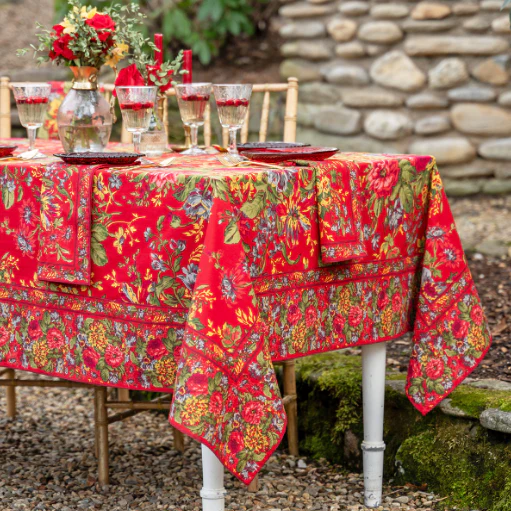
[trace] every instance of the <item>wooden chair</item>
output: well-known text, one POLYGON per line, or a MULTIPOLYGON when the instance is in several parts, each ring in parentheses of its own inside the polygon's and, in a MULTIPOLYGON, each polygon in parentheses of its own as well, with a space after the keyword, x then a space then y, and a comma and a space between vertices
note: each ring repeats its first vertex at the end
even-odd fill
MULTIPOLYGON (((166 395, 150 402, 132 400, 128 389, 117 389, 116 400, 109 399, 107 387, 93 386, 72 382, 60 382, 32 381, 36 386, 94 388, 95 449, 98 460, 99 484, 109 484, 108 425, 128 418, 147 410, 169 410, 170 402, 166 395), (118 411, 114 415, 108 416, 109 409, 118 411)), ((261 115, 258 135, 259 141, 266 141, 269 126, 270 112, 270 93, 286 93, 283 140, 287 142, 296 142, 297 107, 298 103, 298 79, 289 77, 287 83, 267 84, 254 84, 252 94, 263 94, 261 115)), ((283 370, 283 400, 288 419, 287 434, 289 453, 298 456, 297 407, 295 368, 295 361, 282 362, 283 370)), ((1 77, 0 82, 0 138, 9 138, 11 134, 10 101, 10 86, 8 77, 1 77)), ((0 386, 7 386, 7 417, 16 417, 16 386, 30 386, 30 380, 17 380, 13 369, 6 369, 0 372, 7 380, 0 382, 0 386)), ((210 146, 212 140, 211 117, 211 108, 209 103, 205 114, 204 135, 205 145, 210 146)), ((185 446, 184 435, 174 428, 174 447, 182 452, 185 446)), ((176 96, 174 89, 170 89, 166 94, 163 112, 165 126, 168 126, 168 99, 176 96)), ((250 113, 249 108, 241 134, 242 143, 248 141, 250 113)), ((114 84, 104 84, 101 91, 109 101, 114 88, 114 84)), ((121 142, 131 143, 131 135, 123 128, 121 142)), ((249 487, 249 491, 258 491, 258 482, 257 477, 249 487)), ((227 146, 228 134, 227 130, 222 130, 222 144, 227 146)))

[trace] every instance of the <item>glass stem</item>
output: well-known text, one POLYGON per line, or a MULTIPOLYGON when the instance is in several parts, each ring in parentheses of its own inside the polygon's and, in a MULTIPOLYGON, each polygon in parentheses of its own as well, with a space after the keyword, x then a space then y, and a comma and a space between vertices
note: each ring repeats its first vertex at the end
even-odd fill
POLYGON ((29 150, 34 150, 35 148, 35 144, 37 129, 36 127, 28 127, 27 130, 29 145, 29 150))
POLYGON ((139 153, 141 152, 140 148, 141 140, 141 132, 133 132, 133 137, 134 151, 135 153, 139 153))
POLYGON ((229 144, 228 151, 230 154, 234 154, 236 155, 238 154, 237 145, 237 129, 235 128, 233 129, 229 129, 229 144))
POLYGON ((192 124, 190 125, 191 145, 191 149, 197 149, 198 147, 198 125, 192 124))

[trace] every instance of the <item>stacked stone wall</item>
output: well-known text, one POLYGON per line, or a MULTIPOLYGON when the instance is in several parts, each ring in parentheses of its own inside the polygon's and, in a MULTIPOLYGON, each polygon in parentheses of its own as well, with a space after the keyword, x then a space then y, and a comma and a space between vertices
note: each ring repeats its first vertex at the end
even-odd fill
POLYGON ((300 79, 299 140, 338 147, 342 150, 397 153, 406 152, 435 155, 448 190, 452 194, 466 195, 478 193, 511 193, 511 90, 509 86, 510 43, 509 10, 501 11, 501 0, 425 2, 402 2, 371 0, 300 0, 283 2, 276 25, 283 40, 281 73, 283 77, 296 76, 300 79))

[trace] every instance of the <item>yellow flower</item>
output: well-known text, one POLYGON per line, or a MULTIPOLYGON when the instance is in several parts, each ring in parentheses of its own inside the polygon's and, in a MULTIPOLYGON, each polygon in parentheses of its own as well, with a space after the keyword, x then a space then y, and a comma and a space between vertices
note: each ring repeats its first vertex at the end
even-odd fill
POLYGON ((113 236, 117 239, 116 240, 113 245, 117 248, 118 253, 121 254, 122 252, 122 247, 126 239, 125 231, 123 227, 120 227, 116 234, 113 236))
POLYGON ((76 27, 69 19, 65 18, 63 22, 60 24, 63 28, 64 27, 63 33, 66 34, 70 34, 75 32, 76 31, 76 27))
POLYGON ((186 425, 194 426, 198 425, 203 418, 208 412, 208 403, 207 399, 203 396, 192 396, 191 398, 187 399, 183 405, 183 409, 181 415, 182 422, 186 425))
POLYGON ((155 369, 157 374, 157 378, 160 383, 165 386, 172 386, 175 382, 176 368, 176 364, 173 359, 168 358, 164 358, 157 361, 155 365, 155 369))
POLYGON ((94 322, 96 323, 91 324, 88 339, 92 347, 101 352, 105 352, 108 342, 108 340, 106 336, 107 332, 105 326, 101 323, 94 322))
POLYGON ((117 65, 120 60, 125 56, 129 49, 129 45, 122 43, 117 43, 113 50, 106 60, 105 64, 113 68, 117 65))
POLYGON ((247 431, 245 437, 245 447, 257 453, 261 453, 266 451, 269 446, 269 438, 263 434, 261 427, 257 425, 247 425, 247 431))
POLYGON ((79 10, 78 7, 74 7, 73 12, 77 14, 80 14, 81 17, 85 19, 89 19, 93 17, 97 12, 97 8, 93 8, 88 11, 86 6, 82 6, 79 10))

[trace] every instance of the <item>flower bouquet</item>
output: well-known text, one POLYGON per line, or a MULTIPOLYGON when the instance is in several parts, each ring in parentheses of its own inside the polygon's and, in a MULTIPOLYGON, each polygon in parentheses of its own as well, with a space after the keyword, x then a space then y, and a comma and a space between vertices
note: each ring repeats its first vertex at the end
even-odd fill
MULTIPOLYGON (((146 52, 147 48, 158 50, 156 46, 138 30, 145 17, 136 4, 126 5, 115 4, 98 11, 96 7, 82 6, 79 0, 68 0, 70 9, 61 23, 55 25, 50 29, 38 24, 40 32, 36 34, 39 44, 31 46, 38 63, 49 62, 70 67, 74 75, 73 86, 60 106, 57 118, 60 139, 66 152, 93 151, 103 151, 109 141, 113 120, 113 101, 110 106, 98 89, 98 70, 104 65, 112 67, 117 75, 117 66, 121 60, 126 59, 140 72, 144 82, 156 85, 163 89, 170 87, 172 78, 181 65, 182 54, 171 62, 163 62, 161 57, 156 63, 146 52)), ((30 49, 18 50, 18 55, 25 55, 30 49)))

